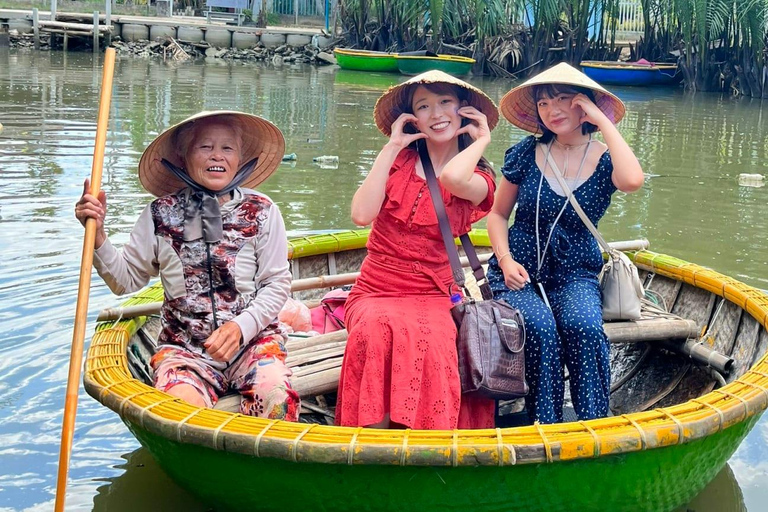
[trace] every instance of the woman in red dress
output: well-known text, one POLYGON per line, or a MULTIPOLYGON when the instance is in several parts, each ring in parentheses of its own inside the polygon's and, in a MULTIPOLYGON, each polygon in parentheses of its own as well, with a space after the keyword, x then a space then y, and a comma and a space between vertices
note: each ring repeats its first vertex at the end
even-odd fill
POLYGON ((497 107, 487 95, 471 85, 439 71, 430 71, 389 89, 377 102, 373 113, 378 127, 389 139, 352 201, 352 220, 358 225, 373 224, 361 273, 347 301, 345 316, 349 333, 339 385, 336 419, 338 425, 389 428, 440 429, 494 427, 494 401, 461 393, 455 340, 457 332, 450 314, 452 275, 416 145, 425 144, 438 179, 453 235, 461 235, 491 210, 495 188, 492 168, 482 156, 498 119, 497 107))

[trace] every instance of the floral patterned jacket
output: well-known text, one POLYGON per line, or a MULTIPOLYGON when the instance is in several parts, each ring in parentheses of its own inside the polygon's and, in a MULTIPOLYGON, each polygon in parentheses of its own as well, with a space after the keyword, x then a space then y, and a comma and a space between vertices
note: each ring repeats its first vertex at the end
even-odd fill
POLYGON ((99 274, 115 294, 133 293, 145 286, 151 277, 160 276, 164 289, 164 301, 161 312, 163 326, 158 343, 181 346, 214 362, 201 345, 216 328, 228 321, 237 322, 243 334, 244 347, 265 335, 279 333, 276 317, 289 295, 291 278, 287 257, 287 241, 283 220, 278 208, 266 195, 247 189, 236 189, 232 200, 221 206, 223 233, 221 241, 207 244, 201 239, 187 242, 183 240, 184 211, 190 191, 185 189, 177 193, 156 199, 141 213, 128 242, 119 253, 107 240, 95 253, 94 264, 99 274))

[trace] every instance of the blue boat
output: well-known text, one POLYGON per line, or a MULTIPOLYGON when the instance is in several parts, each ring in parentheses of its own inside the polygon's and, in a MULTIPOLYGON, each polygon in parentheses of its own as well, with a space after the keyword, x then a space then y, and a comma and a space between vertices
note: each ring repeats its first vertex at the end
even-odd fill
POLYGON ((657 64, 642 60, 637 62, 582 61, 580 64, 584 73, 600 84, 634 86, 674 85, 679 83, 682 79, 682 74, 676 64, 657 64))

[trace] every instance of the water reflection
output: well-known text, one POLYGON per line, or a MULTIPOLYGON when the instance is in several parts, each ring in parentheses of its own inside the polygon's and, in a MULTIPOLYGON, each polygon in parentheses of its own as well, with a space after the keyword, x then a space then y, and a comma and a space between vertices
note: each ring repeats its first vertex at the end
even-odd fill
POLYGON ((189 494, 174 483, 157 464, 149 452, 142 447, 132 452, 123 455, 124 463, 116 467, 124 471, 120 476, 105 479, 103 484, 97 488, 97 493, 93 500, 93 512, 134 512, 137 508, 137 504, 145 504, 149 510, 183 510, 187 512, 205 512, 213 509, 202 504, 189 494))
MULTIPOLYGON (((0 134, 0 226, 4 241, 0 248, 0 384, 0 507, 49 510, 53 492, 77 280, 82 229, 72 215, 72 207, 90 170, 101 70, 90 54, 16 52, 0 49, 0 120, 6 129, 0 134)), ((135 170, 142 150, 163 129, 202 109, 235 109, 258 113, 275 122, 286 135, 287 153, 296 153, 297 161, 285 165, 260 188, 279 203, 290 233, 352 228, 348 204, 385 140, 373 125, 372 108, 381 92, 404 77, 287 65, 281 67, 221 62, 168 63, 123 57, 117 63, 103 185, 109 197, 108 232, 116 244, 124 243, 138 214, 151 197, 141 188, 135 170), (313 156, 336 155, 341 160, 337 169, 324 169, 312 163, 313 156)), ((654 249, 710 266, 761 288, 768 288, 767 243, 768 188, 738 187, 738 173, 766 173, 768 131, 759 102, 707 95, 686 96, 677 90, 616 89, 629 109, 620 130, 636 150, 646 171, 653 175, 637 195, 618 194, 600 227, 609 239, 649 238, 654 249)), ((116 416, 81 392, 75 436, 68 510, 151 506, 159 498, 184 503, 188 510, 205 510, 168 482, 152 487, 162 477, 116 416)), ((765 419, 748 437, 730 461, 751 510, 760 510, 768 492, 767 448, 768 424, 765 419)), ((486 156, 499 168, 505 149, 526 134, 501 121, 486 156)), ((117 302, 102 283, 95 279, 91 295, 91 320, 98 310, 117 302)), ((506 79, 472 79, 492 97, 498 99, 514 84, 506 79)), ((739 510, 742 502, 735 494, 727 503, 739 510)))
POLYGON ((726 465, 703 491, 687 505, 679 508, 676 512, 746 512, 747 509, 745 505, 742 492, 735 477, 730 465, 726 465))

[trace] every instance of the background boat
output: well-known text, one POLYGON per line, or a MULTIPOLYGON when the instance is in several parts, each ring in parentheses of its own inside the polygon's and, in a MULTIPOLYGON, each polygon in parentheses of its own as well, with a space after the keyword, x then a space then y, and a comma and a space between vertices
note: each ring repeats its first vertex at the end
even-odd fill
POLYGON ((633 86, 674 85, 682 81, 682 75, 676 64, 656 64, 645 61, 640 61, 632 63, 626 62, 582 61, 580 65, 584 73, 591 78, 601 84, 633 86))
POLYGON ((398 72, 398 64, 396 59, 397 53, 393 53, 372 51, 340 48, 334 48, 334 54, 338 65, 343 69, 363 71, 386 72, 398 72))
POLYGON ((409 52, 398 54, 396 58, 397 66, 400 72, 407 75, 416 75, 431 70, 439 70, 455 76, 461 76, 469 74, 476 60, 470 58, 461 56, 436 54, 431 52, 409 52))
MULTIPOLYGON (((311 338, 292 338, 288 343, 294 385, 304 398, 302 422, 294 423, 243 416, 226 410, 223 399, 214 410, 194 407, 150 387, 146 362, 153 349, 151 326, 146 317, 126 318, 126 311, 115 312, 122 320, 100 322, 88 352, 84 379, 87 393, 115 411, 172 478, 218 510, 254 508, 278 511, 327 509, 341 511, 390 510, 625 511, 670 511, 691 499, 714 478, 768 405, 768 297, 764 292, 706 268, 647 250, 629 254, 641 270, 647 293, 662 312, 639 321, 605 324, 612 351, 611 417, 588 421, 482 430, 428 431, 332 427, 333 395, 345 344, 345 331, 311 338), (291 482, 290 499, 286 499, 286 482, 291 482)), ((305 237, 291 242, 289 252, 294 274, 294 295, 307 303, 353 277, 365 255, 366 230, 305 237)), ((162 299, 162 289, 156 284, 129 300, 126 305, 152 304, 162 299)), ((488 234, 478 230, 471 235, 475 244, 488 250, 488 234)))

